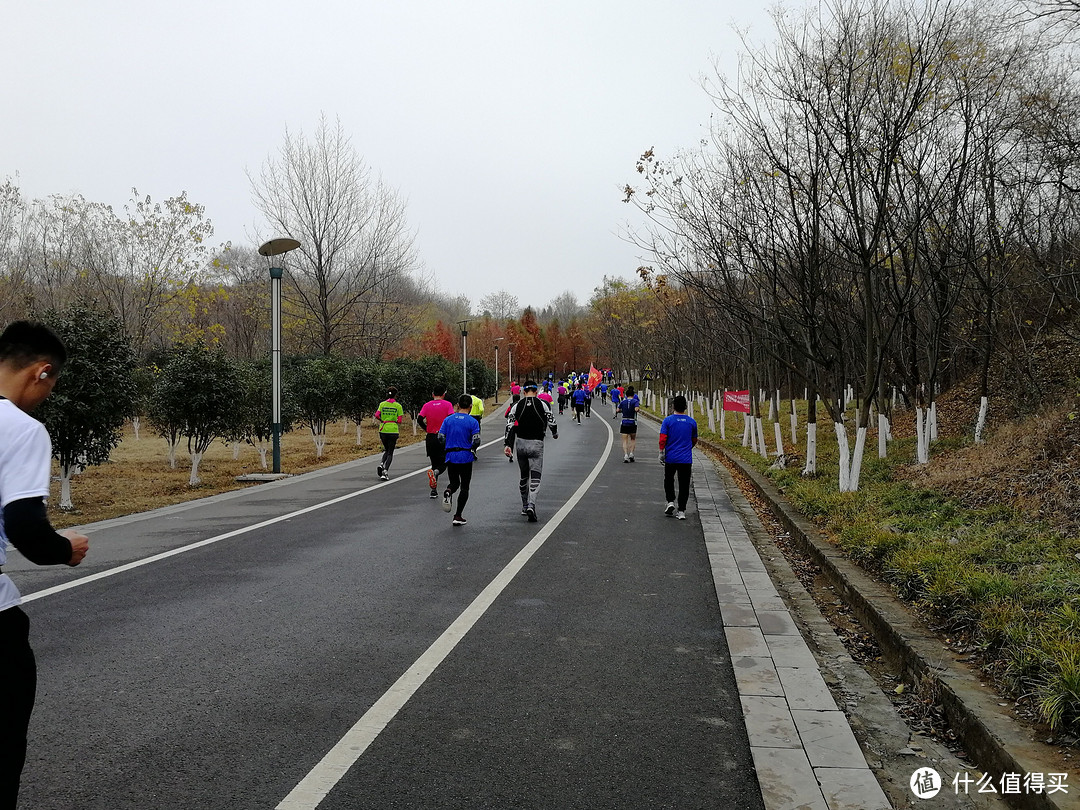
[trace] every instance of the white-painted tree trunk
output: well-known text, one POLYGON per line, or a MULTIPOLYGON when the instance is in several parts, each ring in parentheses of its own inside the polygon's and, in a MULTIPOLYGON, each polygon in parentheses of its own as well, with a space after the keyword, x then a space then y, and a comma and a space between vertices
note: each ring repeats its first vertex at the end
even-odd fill
POLYGON ((688 402, 688 414, 691 419, 695 418, 694 417, 694 402, 692 398, 688 402))
POLYGON ((816 423, 808 423, 806 435, 806 460, 802 474, 804 476, 812 476, 816 475, 816 423))
POLYGON ((196 452, 191 454, 191 472, 189 478, 189 486, 195 486, 202 482, 198 474, 198 469, 203 453, 196 452))
POLYGON ((750 421, 749 414, 744 413, 744 428, 742 442, 742 446, 747 447, 751 446, 751 440, 750 421))
POLYGON ((173 443, 167 441, 168 447, 168 461, 170 469, 177 470, 177 464, 176 453, 179 442, 173 443))
POLYGON ((857 430, 857 434, 855 446, 853 454, 851 472, 849 478, 849 491, 853 492, 858 491, 861 472, 861 466, 865 448, 867 430, 867 426, 860 426, 857 430))
POLYGON ((887 445, 889 429, 888 419, 884 414, 878 413, 878 452, 879 458, 887 458, 887 445))
POLYGON ((59 505, 61 509, 73 509, 73 503, 71 493, 71 482, 73 471, 72 466, 63 466, 60 471, 61 473, 61 496, 59 505))
POLYGON ((931 403, 929 411, 929 437, 931 442, 937 441, 938 437, 938 425, 937 416, 936 401, 931 403))
POLYGON ((726 412, 721 408, 719 411, 719 417, 720 435, 722 440, 726 440, 726 412))
POLYGON ((234 441, 232 444, 233 456, 233 460, 238 460, 240 452, 241 447, 241 443, 238 441, 234 441))
POLYGON ((839 467, 839 476, 838 483, 840 492, 848 492, 850 477, 850 457, 849 442, 845 425, 841 422, 834 422, 834 428, 838 443, 839 467))
POLYGON ((260 442, 256 448, 259 455, 262 469, 266 471, 269 467, 267 460, 267 455, 269 448, 265 442, 260 442))
POLYGON ((791 433, 791 440, 793 445, 798 445, 798 440, 797 433, 798 419, 794 400, 790 400, 790 412, 789 417, 791 433))
POLYGON ((774 422, 774 436, 777 456, 779 457, 784 455, 782 435, 781 428, 779 422, 774 422))
POLYGON ((988 409, 988 396, 981 397, 979 413, 975 430, 975 441, 978 445, 984 442, 984 434, 988 409))
POLYGON ((711 432, 715 432, 715 414, 711 406, 708 410, 708 427, 711 432))
POLYGON ((768 456, 768 451, 763 427, 764 421, 759 415, 756 420, 756 425, 757 431, 759 452, 761 456, 767 458, 768 456))
POLYGON ((769 403, 769 408, 768 417, 769 421, 775 421, 776 415, 775 400, 770 396, 769 403))
POLYGON ((313 434, 312 438, 316 449, 316 457, 321 459, 326 441, 326 436, 324 432, 320 434, 313 434))
MULTIPOLYGON (((929 425, 924 422, 924 409, 917 405, 915 409, 916 423, 917 453, 917 463, 922 464, 928 463, 929 457, 929 425)), ((927 412, 926 419, 930 416, 927 412)))
POLYGON ((413 436, 417 435, 417 428, 418 430, 417 422, 414 418, 412 421, 412 434, 413 436))
POLYGON ((134 438, 139 441, 140 438, 140 433, 141 421, 140 417, 132 417, 132 423, 134 434, 134 438))

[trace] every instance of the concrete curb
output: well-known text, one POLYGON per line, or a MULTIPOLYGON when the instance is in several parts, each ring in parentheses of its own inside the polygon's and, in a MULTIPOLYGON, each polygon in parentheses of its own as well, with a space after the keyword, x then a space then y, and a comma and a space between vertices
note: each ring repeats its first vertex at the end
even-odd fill
MULTIPOLYGON (((887 657, 914 682, 929 683, 937 693, 951 727, 973 760, 996 777, 1006 773, 1028 774, 1043 771, 1032 751, 1032 745, 1014 720, 999 709, 997 696, 981 684, 974 675, 951 662, 952 652, 912 617, 905 607, 882 585, 870 577, 823 537, 812 523, 796 512, 776 487, 740 458, 713 443, 701 442, 705 446, 722 455, 744 474, 803 551, 819 566, 839 597, 843 599, 874 637, 887 657)), ((1058 810, 1076 803, 1059 804, 1048 794, 1022 793, 1001 795, 1002 800, 1022 810, 1058 810)))

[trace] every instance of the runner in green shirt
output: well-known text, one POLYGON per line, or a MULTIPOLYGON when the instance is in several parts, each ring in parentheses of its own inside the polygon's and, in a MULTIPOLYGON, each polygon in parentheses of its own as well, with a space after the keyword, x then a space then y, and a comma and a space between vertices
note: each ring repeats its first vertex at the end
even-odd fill
POLYGON ((381 402, 375 415, 375 419, 379 426, 379 434, 384 450, 380 464, 377 468, 377 476, 385 481, 389 480, 388 471, 391 465, 399 433, 399 427, 403 419, 403 408, 395 399, 397 391, 392 385, 387 392, 387 399, 381 402))

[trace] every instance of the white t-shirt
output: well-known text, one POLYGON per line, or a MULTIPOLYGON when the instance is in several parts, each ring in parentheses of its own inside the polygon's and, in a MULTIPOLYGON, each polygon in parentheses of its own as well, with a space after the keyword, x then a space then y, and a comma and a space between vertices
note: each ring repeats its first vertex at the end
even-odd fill
MULTIPOLYGON (((0 510, 16 500, 49 496, 51 471, 51 441, 45 426, 6 399, 0 399, 0 510)), ((0 611, 19 604, 21 600, 19 592, 13 581, 5 574, 0 574, 0 611)), ((0 511, 0 566, 6 563, 8 540, 4 532, 2 511, 0 511)))

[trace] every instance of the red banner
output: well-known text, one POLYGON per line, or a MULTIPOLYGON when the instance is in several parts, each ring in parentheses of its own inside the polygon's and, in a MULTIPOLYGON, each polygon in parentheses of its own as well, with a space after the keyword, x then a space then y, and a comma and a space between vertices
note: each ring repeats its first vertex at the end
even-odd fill
POLYGON ((750 414, 750 401, 749 390, 724 392, 723 410, 750 414))
POLYGON ((602 376, 600 371, 591 365, 586 386, 590 391, 594 390, 602 381, 602 376))

